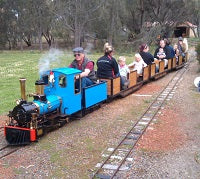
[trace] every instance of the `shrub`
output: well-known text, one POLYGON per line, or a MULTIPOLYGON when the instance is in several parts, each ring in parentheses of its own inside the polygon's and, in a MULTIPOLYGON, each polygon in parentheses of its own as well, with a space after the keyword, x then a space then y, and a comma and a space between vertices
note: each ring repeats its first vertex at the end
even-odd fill
POLYGON ((198 46, 197 44, 195 51, 196 49, 197 55, 197 59, 199 62, 200 65, 200 43, 198 43, 198 46))

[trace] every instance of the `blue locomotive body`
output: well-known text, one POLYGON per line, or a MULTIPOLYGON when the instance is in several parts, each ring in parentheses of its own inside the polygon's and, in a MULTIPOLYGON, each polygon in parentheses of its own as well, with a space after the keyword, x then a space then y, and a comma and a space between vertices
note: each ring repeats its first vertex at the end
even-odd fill
POLYGON ((81 71, 76 69, 70 68, 58 68, 50 71, 46 71, 43 75, 40 76, 40 80, 36 81, 36 93, 33 94, 34 99, 31 103, 22 98, 20 102, 9 114, 10 119, 9 123, 5 128, 5 132, 6 138, 9 144, 13 145, 26 144, 37 140, 39 136, 40 136, 52 129, 59 127, 66 123, 65 118, 79 112, 82 112, 106 100, 107 98, 107 82, 101 82, 90 86, 83 89, 81 89, 81 82, 78 82, 78 88, 77 85, 77 76, 80 76, 81 71), (19 137, 23 135, 26 137, 21 138, 19 137))
MULTIPOLYGON (((49 79, 44 88, 44 94, 46 94, 46 96, 53 95, 59 96, 61 98, 62 102, 60 109, 60 113, 70 115, 82 109, 81 102, 82 95, 81 91, 79 92, 75 92, 75 84, 74 86, 75 80, 75 76, 80 74, 81 71, 76 69, 70 68, 60 68, 52 70, 53 76, 53 82, 49 82, 49 79)), ((42 75, 44 76, 40 78, 43 79, 47 74, 48 78, 50 77, 50 71, 47 72, 42 75)))
MULTIPOLYGON (((44 86, 44 92, 46 96, 52 96, 50 95, 58 96, 59 98, 62 102, 60 109, 61 114, 70 115, 79 111, 86 109, 103 101, 107 99, 107 86, 106 82, 101 82, 97 84, 92 85, 81 90, 80 91, 81 86, 80 85, 78 90, 75 85, 76 81, 76 76, 80 74, 81 72, 82 71, 72 68, 59 68, 52 70, 54 77, 55 82, 50 82, 44 86)), ((49 78, 50 74, 50 70, 43 75, 43 77, 41 75, 41 80, 46 74, 49 78)))

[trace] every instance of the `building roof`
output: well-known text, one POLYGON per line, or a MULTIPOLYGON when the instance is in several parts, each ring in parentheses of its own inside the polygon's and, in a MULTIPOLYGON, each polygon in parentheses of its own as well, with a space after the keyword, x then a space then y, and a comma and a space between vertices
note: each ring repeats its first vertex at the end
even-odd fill
POLYGON ((181 24, 178 24, 177 27, 186 27, 197 28, 197 26, 187 21, 181 24))

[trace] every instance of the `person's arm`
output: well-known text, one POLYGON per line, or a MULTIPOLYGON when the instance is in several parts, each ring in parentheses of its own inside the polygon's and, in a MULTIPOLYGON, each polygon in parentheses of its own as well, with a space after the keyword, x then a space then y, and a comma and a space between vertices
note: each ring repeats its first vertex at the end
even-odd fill
POLYGON ((134 61, 133 63, 129 64, 128 67, 129 68, 133 68, 135 65, 134 61))
POLYGON ((114 74, 115 76, 119 74, 119 70, 118 65, 115 59, 113 58, 112 57, 113 66, 114 74))
POLYGON ((170 55, 171 57, 170 53, 171 55, 170 50, 168 47, 163 48, 166 50, 164 50, 166 57, 163 58, 170 59, 170 55))
POLYGON ((130 68, 129 70, 128 66, 126 66, 127 73, 130 73, 130 68))
POLYGON ((143 67, 146 67, 147 65, 143 60, 143 67))
POLYGON ((152 54, 149 53, 148 55, 148 59, 152 60, 150 61, 153 62, 154 62, 154 58, 152 54))
POLYGON ((176 53, 177 57, 179 54, 179 50, 177 48, 176 53))
POLYGON ((92 62, 88 62, 85 68, 85 69, 80 75, 81 79, 83 77, 87 77, 91 71, 92 71, 94 67, 94 63, 92 62))
POLYGON ((87 77, 90 72, 90 70, 89 69, 85 69, 85 71, 80 74, 81 79, 83 77, 87 77))
POLYGON ((159 49, 157 47, 156 51, 155 49, 154 58, 158 58, 157 55, 159 49))
POLYGON ((186 46, 183 42, 182 47, 182 49, 185 54, 186 51, 186 46))

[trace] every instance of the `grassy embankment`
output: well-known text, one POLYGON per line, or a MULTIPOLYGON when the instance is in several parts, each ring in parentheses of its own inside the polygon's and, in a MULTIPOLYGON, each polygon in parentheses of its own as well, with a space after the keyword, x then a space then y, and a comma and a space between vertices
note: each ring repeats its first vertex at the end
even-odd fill
MULTIPOLYGON (((34 84, 35 82, 39 77, 39 71, 38 67, 39 59, 44 56, 44 54, 47 52, 41 53, 38 51, 23 51, 25 52, 17 51, 1 51, 0 54, 0 115, 4 115, 16 105, 15 101, 20 98, 19 78, 23 77, 27 79, 26 84, 26 90, 27 94, 34 92, 35 88, 34 84)), ((54 62, 50 64, 50 68, 67 66, 74 58, 72 52, 68 52, 66 51, 62 54, 64 55, 59 56, 59 62, 54 62)), ((124 55, 127 59, 127 63, 128 63, 132 62, 133 58, 133 54, 117 54, 117 53, 114 55, 117 60, 119 56, 120 55, 124 55)), ((87 56, 91 59, 96 62, 98 58, 103 54, 100 53, 96 53, 92 54, 88 54, 87 56)))

